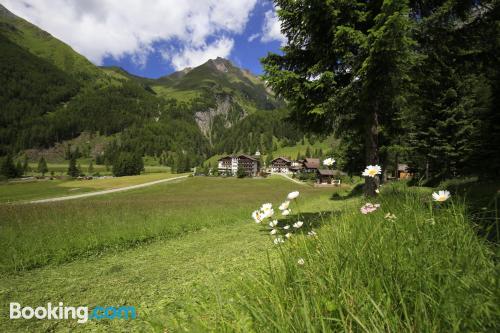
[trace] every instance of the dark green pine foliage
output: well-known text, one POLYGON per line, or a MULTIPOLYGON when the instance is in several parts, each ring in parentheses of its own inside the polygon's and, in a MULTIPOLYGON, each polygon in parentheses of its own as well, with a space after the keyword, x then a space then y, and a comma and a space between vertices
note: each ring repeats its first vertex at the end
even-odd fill
POLYGON ((37 167, 37 172, 42 174, 42 177, 44 177, 45 173, 47 173, 49 171, 45 158, 42 156, 39 160, 37 167))
POLYGON ((413 76, 419 92, 414 105, 405 122, 410 151, 408 158, 413 168, 432 186, 443 179, 473 174, 481 176, 498 174, 495 166, 500 165, 498 137, 498 105, 493 99, 498 88, 499 56, 499 4, 489 1, 482 1, 483 8, 472 2, 450 1, 421 6, 419 15, 425 16, 416 29, 416 36, 425 58, 413 76))
POLYGON ((112 171, 114 176, 121 177, 119 176, 137 175, 144 171, 144 166, 141 154, 137 153, 124 152, 120 152, 114 162, 112 171))
POLYGON ((16 178, 21 176, 22 175, 21 170, 21 168, 17 168, 14 162, 11 154, 7 154, 2 160, 0 166, 0 175, 1 175, 7 178, 16 178))
MULTIPOLYGON (((321 2, 309 0, 296 1, 288 0, 276 0, 275 4, 279 7, 278 14, 282 22, 282 30, 289 42, 283 49, 284 55, 269 54, 263 61, 268 82, 279 95, 290 101, 292 118, 309 129, 318 132, 335 132, 350 136, 362 135, 365 139, 363 145, 366 164, 379 164, 379 136, 382 132, 387 138, 398 124, 393 118, 406 106, 409 88, 408 75, 415 61, 414 42, 410 34, 412 26, 409 16, 408 1, 396 1, 390 0, 370 2, 360 1, 343 1, 321 2)), ((375 195, 376 179, 366 178, 365 194, 375 195)))
POLYGON ((76 155, 72 155, 69 160, 69 162, 67 174, 71 177, 76 177, 80 176, 80 171, 78 167, 77 166, 77 160, 75 156, 76 155))

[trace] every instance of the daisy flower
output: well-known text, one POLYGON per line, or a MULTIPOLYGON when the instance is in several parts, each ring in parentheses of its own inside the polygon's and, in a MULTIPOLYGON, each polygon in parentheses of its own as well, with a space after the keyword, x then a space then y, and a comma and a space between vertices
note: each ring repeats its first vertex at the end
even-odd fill
POLYGON ((308 236, 312 237, 316 237, 317 235, 318 234, 314 231, 312 230, 307 233, 308 235, 308 236))
POLYGON ((280 237, 276 237, 278 238, 275 238, 273 242, 277 245, 277 244, 284 243, 284 240, 280 237))
POLYGON ((291 212, 291 210, 287 209, 282 211, 282 215, 285 216, 289 215, 291 212))
POLYGON ((280 210, 282 211, 288 209, 290 202, 291 201, 286 201, 282 203, 279 207, 280 210))
POLYGON ((447 200, 451 195, 449 191, 445 190, 440 190, 440 191, 432 193, 432 196, 435 201, 439 202, 443 202, 447 200))
POLYGON ((277 226, 278 222, 277 220, 274 220, 270 222, 269 225, 269 226, 273 228, 273 227, 277 226))
POLYGON ((303 258, 299 258, 301 259, 298 259, 297 263, 300 265, 304 265, 305 262, 303 258))
POLYGON ((369 177, 374 177, 377 175, 381 174, 381 167, 378 165, 368 165, 364 171, 363 170, 362 176, 369 177))
POLYGON ((361 213, 365 214, 371 213, 377 210, 380 206, 380 204, 378 204, 366 203, 365 205, 360 208, 361 213))
POLYGON ((290 233, 289 233, 285 234, 286 239, 287 238, 289 238, 293 235, 290 233))
POLYGON ((299 221, 295 223, 294 222, 293 227, 298 229, 299 228, 303 225, 303 222, 301 221, 299 221))
POLYGON ((272 229, 270 232, 271 235, 275 235, 277 232, 277 230, 276 229, 272 229))
POLYGON ((289 193, 287 197, 289 199, 287 200, 292 200, 297 198, 299 196, 299 192, 298 191, 294 191, 294 192, 289 193))
POLYGON ((258 210, 257 210, 252 213, 252 217, 256 223, 261 223, 264 217, 263 217, 262 213, 258 210))
POLYGON ((287 230, 291 227, 288 225, 287 225, 282 228, 286 230, 287 230))

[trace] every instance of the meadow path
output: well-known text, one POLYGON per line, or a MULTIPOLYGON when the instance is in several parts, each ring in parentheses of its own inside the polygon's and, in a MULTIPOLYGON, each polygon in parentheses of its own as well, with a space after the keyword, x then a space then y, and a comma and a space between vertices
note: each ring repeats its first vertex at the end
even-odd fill
POLYGON ((35 204, 61 201, 77 199, 108 194, 112 193, 125 191, 140 188, 142 188, 158 184, 172 181, 186 178, 189 176, 186 175, 158 180, 140 184, 117 188, 113 189, 97 191, 93 192, 85 193, 74 195, 43 199, 28 201, 28 203, 35 204))

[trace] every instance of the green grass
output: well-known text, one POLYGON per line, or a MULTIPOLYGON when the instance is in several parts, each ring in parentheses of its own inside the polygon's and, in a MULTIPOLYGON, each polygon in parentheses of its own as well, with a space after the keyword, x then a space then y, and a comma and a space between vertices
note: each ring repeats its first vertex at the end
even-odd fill
MULTIPOLYGON (((4 271, 21 270, 53 263, 61 263, 78 257, 93 255, 115 249, 121 249, 161 238, 170 238, 195 230, 249 220, 251 211, 262 200, 272 200, 286 192, 295 189, 297 185, 282 179, 250 179, 191 178, 176 183, 160 184, 147 188, 126 192, 84 199, 33 205, 0 205, 0 253, 0 269, 4 271)), ((303 188, 305 197, 327 196, 332 192, 303 188)))
POLYGON ((279 177, 264 179, 246 179, 193 177, 181 182, 77 201, 38 205, 0 206, 0 250, 3 254, 0 278, 0 309, 8 309, 8 303, 14 300, 29 307, 62 301, 67 305, 132 305, 137 307, 139 319, 131 321, 94 321, 80 326, 74 321, 8 320, 4 312, 0 318, 0 331, 138 331, 291 332, 498 332, 500 320, 497 260, 493 248, 475 234, 459 198, 438 207, 430 201, 431 188, 406 188, 404 184, 386 185, 377 201, 382 207, 372 214, 362 215, 358 208, 367 201, 358 196, 331 196, 336 189, 318 189, 294 184, 279 177), (318 239, 297 235, 281 246, 273 245, 265 224, 257 225, 250 220, 250 213, 264 202, 280 203, 289 191, 301 190, 299 206, 305 224, 301 231, 306 232, 312 227, 318 234, 318 239), (394 222, 383 219, 388 211, 398 216, 394 222), (304 258, 304 266, 297 263, 299 258, 304 258))
MULTIPOLYGON (((49 172, 44 175, 49 176, 53 171, 55 176, 66 176, 68 169, 68 163, 47 163, 48 168, 49 172)), ((159 165, 144 165, 144 173, 161 173, 170 172, 170 167, 159 165)), ((94 173, 98 173, 101 175, 112 175, 111 167, 108 168, 104 165, 97 165, 93 163, 94 173)), ((84 174, 88 174, 88 168, 90 161, 87 159, 79 159, 76 165, 80 165, 81 170, 84 174)), ((36 172, 38 163, 29 163, 30 170, 32 170, 25 175, 30 176, 41 176, 41 173, 36 172)))
MULTIPOLYGON (((362 201, 356 209, 348 208, 324 221, 324 226, 318 230, 319 238, 298 237, 282 246, 279 260, 270 262, 265 273, 243 279, 234 289, 239 291, 235 300, 227 306, 226 299, 222 299, 216 324, 205 328, 217 331, 261 332, 497 332, 500 327, 498 272, 493 251, 473 230, 462 205, 452 201, 439 206, 431 202, 429 190, 419 191, 392 188, 388 186, 378 200, 381 204, 380 210, 364 216, 359 211, 362 201), (397 216, 396 221, 389 221, 383 216, 390 212, 397 216), (297 264, 300 258, 304 258, 304 265, 297 264)), ((200 321, 196 324, 206 326, 207 322, 200 321)))
POLYGON ((118 188, 179 176, 179 174, 161 173, 151 173, 134 176, 130 176, 109 178, 105 179, 77 180, 68 179, 64 180, 55 179, 49 180, 50 179, 28 181, 8 182, 0 184, 0 203, 14 202, 55 197, 79 194, 83 193, 109 189, 118 188))

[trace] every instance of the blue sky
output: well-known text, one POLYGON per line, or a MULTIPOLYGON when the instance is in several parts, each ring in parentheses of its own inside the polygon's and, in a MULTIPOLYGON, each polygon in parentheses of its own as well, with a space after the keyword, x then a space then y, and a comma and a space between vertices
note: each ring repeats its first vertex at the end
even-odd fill
POLYGON ((280 46, 284 41, 272 2, 268 0, 151 0, 147 1, 133 0, 0 0, 3 5, 13 12, 45 30, 66 43, 97 65, 119 66, 136 75, 154 78, 166 75, 182 68, 197 66, 212 58, 219 56, 230 59, 237 66, 248 69, 256 74, 262 74, 262 69, 259 60, 269 52, 279 52, 280 46))

